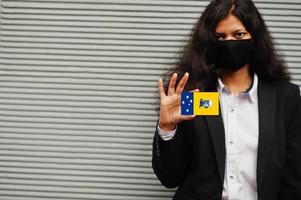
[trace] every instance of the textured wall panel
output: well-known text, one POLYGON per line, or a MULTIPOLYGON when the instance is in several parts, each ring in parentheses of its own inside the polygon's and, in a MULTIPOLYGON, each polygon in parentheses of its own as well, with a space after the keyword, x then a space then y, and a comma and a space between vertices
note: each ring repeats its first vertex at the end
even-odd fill
MULTIPOLYGON (((157 81, 160 75, 175 62, 177 52, 185 43, 192 27, 209 1, 141 0, 19 0, 1 0, 0 29, 0 200, 95 199, 163 200, 171 199, 174 190, 165 189, 156 178, 151 167, 151 146, 156 120, 155 108, 157 96, 157 81)), ((264 17, 280 49, 288 63, 294 82, 301 86, 301 4, 300 0, 257 0, 256 3, 264 17)))

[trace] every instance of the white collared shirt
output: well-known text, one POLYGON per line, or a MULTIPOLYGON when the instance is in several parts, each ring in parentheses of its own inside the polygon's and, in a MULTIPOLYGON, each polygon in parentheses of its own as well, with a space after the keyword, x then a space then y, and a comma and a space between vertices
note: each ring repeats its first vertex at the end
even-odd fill
MULTIPOLYGON (((225 131, 226 160, 225 167, 224 182, 223 187, 222 200, 257 200, 257 184, 256 180, 257 162, 257 153, 259 132, 258 123, 258 94, 257 96, 258 77, 254 73, 252 86, 247 91, 241 92, 234 96, 232 95, 230 90, 224 85, 220 79, 218 79, 218 86, 219 98, 225 131)), ((169 140, 173 138, 176 131, 176 129, 169 132, 163 131, 158 125, 158 132, 163 140, 169 140)))

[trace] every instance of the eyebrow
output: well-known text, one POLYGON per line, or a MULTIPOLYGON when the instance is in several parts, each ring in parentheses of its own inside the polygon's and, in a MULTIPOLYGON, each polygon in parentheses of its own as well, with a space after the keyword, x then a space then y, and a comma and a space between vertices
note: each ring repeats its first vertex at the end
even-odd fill
POLYGON ((237 30, 232 33, 242 32, 246 32, 246 30, 240 29, 237 30))
MULTIPOLYGON (((232 32, 233 33, 242 32, 246 32, 246 30, 240 29, 237 30, 232 32)), ((220 34, 221 35, 226 33, 221 32, 217 32, 214 34, 220 34)))

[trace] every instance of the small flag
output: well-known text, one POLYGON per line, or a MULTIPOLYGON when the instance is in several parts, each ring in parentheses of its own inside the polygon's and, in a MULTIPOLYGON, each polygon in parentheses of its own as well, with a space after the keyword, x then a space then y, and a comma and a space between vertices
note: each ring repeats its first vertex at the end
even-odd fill
POLYGON ((181 115, 219 115, 219 107, 218 92, 183 92, 181 95, 181 115))
POLYGON ((191 92, 183 92, 181 95, 181 114, 184 115, 193 115, 193 93, 191 92))

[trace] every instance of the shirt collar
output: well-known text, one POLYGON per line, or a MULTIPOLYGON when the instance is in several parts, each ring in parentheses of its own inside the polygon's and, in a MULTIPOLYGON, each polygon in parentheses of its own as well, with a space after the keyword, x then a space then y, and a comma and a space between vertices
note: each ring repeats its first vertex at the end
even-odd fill
MULTIPOLYGON (((257 90, 258 82, 258 78, 256 74, 257 73, 253 73, 253 79, 252 83, 250 87, 244 91, 240 92, 240 94, 243 93, 247 94, 250 98, 252 102, 254 102, 256 95, 255 97, 255 93, 257 90)), ((223 93, 230 94, 231 94, 231 92, 223 83, 219 77, 218 79, 218 90, 223 93)))

